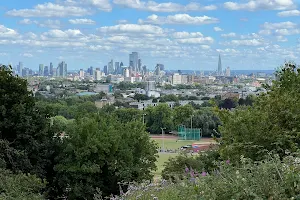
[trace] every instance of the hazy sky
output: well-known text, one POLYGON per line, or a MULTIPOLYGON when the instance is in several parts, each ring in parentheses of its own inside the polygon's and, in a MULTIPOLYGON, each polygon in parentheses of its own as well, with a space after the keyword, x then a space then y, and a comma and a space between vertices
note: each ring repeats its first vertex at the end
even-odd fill
POLYGON ((128 54, 133 51, 139 52, 143 63, 153 69, 156 63, 163 63, 167 69, 216 70, 218 62, 218 53, 222 55, 223 68, 229 66, 233 69, 274 69, 288 59, 300 63, 300 0, 244 0, 240 1, 208 0, 60 0, 1 0, 0 9, 0 63, 10 63, 14 65, 21 60, 25 66, 37 69, 40 62, 48 66, 51 60, 55 66, 62 60, 67 61, 69 69, 79 69, 91 66, 103 68, 111 58, 128 66, 128 54))

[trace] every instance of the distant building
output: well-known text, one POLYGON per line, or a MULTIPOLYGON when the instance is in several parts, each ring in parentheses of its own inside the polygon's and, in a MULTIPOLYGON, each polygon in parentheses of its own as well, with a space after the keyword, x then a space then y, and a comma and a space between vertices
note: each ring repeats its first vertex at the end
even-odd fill
POLYGON ((146 81, 146 91, 154 91, 155 89, 155 81, 146 81))
POLYGON ((129 55, 129 65, 131 72, 132 72, 136 73, 138 68, 139 58, 138 52, 131 52, 133 53, 129 55))
POLYGON ((44 76, 49 76, 49 68, 50 67, 46 66, 44 68, 44 76))
POLYGON ((222 75, 222 66, 221 57, 219 53, 218 67, 218 75, 222 75))
POLYGON ((101 77, 101 72, 100 68, 96 68, 95 75, 95 80, 101 80, 102 76, 101 77))
POLYGON ((188 82, 188 75, 181 75, 181 84, 187 84, 188 82))
POLYGON ((129 76, 130 78, 130 73, 128 68, 125 68, 124 71, 124 75, 123 73, 124 77, 128 78, 129 76))
POLYGON ((44 65, 43 64, 39 64, 39 76, 44 76, 44 65))
POLYGON ((20 62, 19 61, 18 68, 17 70, 19 75, 22 75, 23 65, 23 64, 24 63, 20 62))
POLYGON ((180 74, 178 73, 174 73, 172 77, 172 84, 175 85, 183 83, 181 82, 182 80, 182 78, 180 74))
POLYGON ((79 77, 82 78, 84 77, 84 70, 82 69, 80 69, 79 73, 79 77))
POLYGON ((231 75, 230 68, 231 67, 227 67, 225 71, 225 76, 229 77, 231 75))
POLYGON ((49 75, 52 76, 53 76, 53 66, 52 62, 50 62, 49 71, 49 75))
POLYGON ((103 69, 103 71, 107 76, 108 72, 108 68, 106 64, 103 69))
POLYGON ((114 74, 119 74, 120 68, 120 63, 119 62, 115 62, 115 69, 114 74))
POLYGON ((66 77, 67 75, 67 64, 63 61, 61 63, 60 62, 58 66, 57 70, 58 68, 57 72, 57 76, 60 77, 66 77))
POLYGON ((114 68, 114 64, 112 59, 108 64, 108 73, 106 74, 114 74, 115 69, 114 68))

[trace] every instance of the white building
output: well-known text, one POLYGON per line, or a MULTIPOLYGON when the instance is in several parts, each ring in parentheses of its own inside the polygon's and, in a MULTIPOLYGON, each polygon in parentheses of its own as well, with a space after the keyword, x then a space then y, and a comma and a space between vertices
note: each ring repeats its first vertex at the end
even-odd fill
POLYGON ((155 81, 146 81, 146 91, 154 91, 155 89, 155 81))
POLYGON ((231 75, 230 68, 231 67, 227 67, 225 71, 225 76, 230 76, 231 75))
POLYGON ((102 75, 100 69, 98 68, 96 68, 95 75, 95 80, 101 80, 102 76, 100 75, 102 75))
POLYGON ((183 83, 182 82, 182 78, 180 74, 178 73, 174 73, 172 77, 172 84, 175 85, 183 83))
POLYGON ((79 77, 82 78, 84 77, 84 70, 82 69, 80 69, 79 73, 79 77))
POLYGON ((125 68, 124 71, 124 77, 126 78, 130 77, 130 73, 128 68, 125 68))

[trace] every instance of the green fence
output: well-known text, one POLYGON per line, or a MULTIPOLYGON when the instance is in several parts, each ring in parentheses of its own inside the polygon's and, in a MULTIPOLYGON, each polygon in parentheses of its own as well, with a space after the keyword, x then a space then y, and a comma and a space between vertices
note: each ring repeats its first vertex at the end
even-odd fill
POLYGON ((186 127, 182 125, 178 127, 178 139, 181 140, 200 140, 201 138, 201 134, 200 129, 196 129, 186 128, 186 127))

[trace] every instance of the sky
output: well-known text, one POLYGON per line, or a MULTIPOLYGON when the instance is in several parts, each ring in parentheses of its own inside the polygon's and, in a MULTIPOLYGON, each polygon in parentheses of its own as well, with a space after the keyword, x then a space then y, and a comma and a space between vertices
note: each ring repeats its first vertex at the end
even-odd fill
POLYGON ((55 67, 61 61, 67 62, 69 70, 85 69, 90 66, 103 68, 111 59, 115 61, 122 61, 125 65, 129 65, 129 52, 139 52, 142 63, 152 70, 158 62, 164 64, 166 69, 173 70, 177 69, 186 70, 216 70, 218 65, 218 56, 221 55, 223 68, 228 66, 234 70, 260 70, 275 69, 286 61, 293 61, 300 64, 300 0, 158 0, 16 0, 2 0, 0 4, 0 63, 16 65, 21 60, 24 66, 37 70, 39 64, 49 65, 52 61, 55 67))

